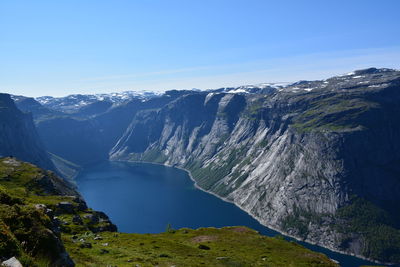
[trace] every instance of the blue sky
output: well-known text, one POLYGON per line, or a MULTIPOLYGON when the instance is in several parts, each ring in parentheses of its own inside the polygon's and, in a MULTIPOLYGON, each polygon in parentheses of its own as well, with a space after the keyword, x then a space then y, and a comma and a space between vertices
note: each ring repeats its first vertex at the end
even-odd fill
POLYGON ((380 67, 400 68, 400 0, 325 0, 283 0, 277 1, 257 0, 201 0, 197 1, 155 0, 87 0, 33 1, 1 0, 0 5, 0 91, 31 96, 51 95, 58 96, 79 93, 97 93, 130 90, 155 90, 199 88, 203 89, 266 82, 288 82, 303 79, 319 79, 361 68, 373 66, 380 67))

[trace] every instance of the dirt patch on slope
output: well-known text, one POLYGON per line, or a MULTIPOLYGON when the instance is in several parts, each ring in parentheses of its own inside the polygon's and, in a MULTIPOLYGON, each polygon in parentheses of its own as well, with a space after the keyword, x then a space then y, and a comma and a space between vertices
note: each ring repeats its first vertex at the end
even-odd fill
POLYGON ((200 235, 202 236, 197 236, 191 239, 191 242, 195 243, 199 243, 213 241, 217 240, 218 238, 217 236, 205 235, 200 235))

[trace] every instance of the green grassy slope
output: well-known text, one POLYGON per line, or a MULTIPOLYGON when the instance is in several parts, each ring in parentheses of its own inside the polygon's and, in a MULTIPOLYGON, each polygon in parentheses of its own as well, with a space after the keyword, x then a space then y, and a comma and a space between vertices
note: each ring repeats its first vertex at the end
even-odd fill
POLYGON ((255 231, 244 227, 226 227, 219 229, 214 228, 184 229, 157 234, 128 234, 107 232, 99 234, 64 235, 64 241, 68 250, 76 262, 78 266, 100 266, 104 265, 133 266, 137 265, 142 266, 336 266, 336 264, 330 261, 325 255, 313 252, 295 243, 286 241, 278 237, 274 238, 260 235, 255 231), (79 239, 92 244, 92 248, 80 248, 76 245, 82 243, 79 239))

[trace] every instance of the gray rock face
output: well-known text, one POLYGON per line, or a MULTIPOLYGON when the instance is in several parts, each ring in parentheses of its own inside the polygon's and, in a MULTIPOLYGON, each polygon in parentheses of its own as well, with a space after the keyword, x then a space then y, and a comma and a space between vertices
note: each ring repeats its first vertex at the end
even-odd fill
POLYGON ((373 232, 381 226, 400 238, 398 228, 400 221, 395 208, 400 198, 400 72, 387 69, 369 69, 321 81, 299 82, 266 94, 197 93, 184 96, 170 103, 160 110, 138 112, 126 132, 111 151, 110 160, 133 160, 157 162, 188 169, 199 186, 235 203, 265 225, 300 238, 326 247, 383 261, 400 262, 400 244, 396 238, 385 243, 388 234, 377 234, 373 237, 373 232), (378 218, 370 225, 364 225, 362 216, 369 216, 368 212, 386 214, 390 220, 382 221, 378 218), (364 205, 370 207, 358 215, 356 205, 364 205))
POLYGON ((56 170, 48 155, 36 131, 31 115, 23 113, 16 107, 9 94, 0 94, 0 156, 4 157, 7 156, 13 156, 24 161, 28 161, 45 169, 56 170))

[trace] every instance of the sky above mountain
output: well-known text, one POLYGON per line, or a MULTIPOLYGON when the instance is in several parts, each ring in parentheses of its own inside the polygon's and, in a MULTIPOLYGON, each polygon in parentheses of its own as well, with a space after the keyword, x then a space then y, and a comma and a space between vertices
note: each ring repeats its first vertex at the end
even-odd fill
POLYGON ((199 88, 203 89, 266 82, 289 82, 301 79, 319 79, 361 68, 374 67, 400 68, 400 19, 398 15, 400 0, 356 0, 348 1, 292 0, 271 1, 263 0, 204 0, 200 1, 154 0, 108 0, 31 1, 5 0, 0 2, 0 91, 31 96, 51 95, 58 96, 79 93, 98 93, 131 90, 155 90, 199 88))

